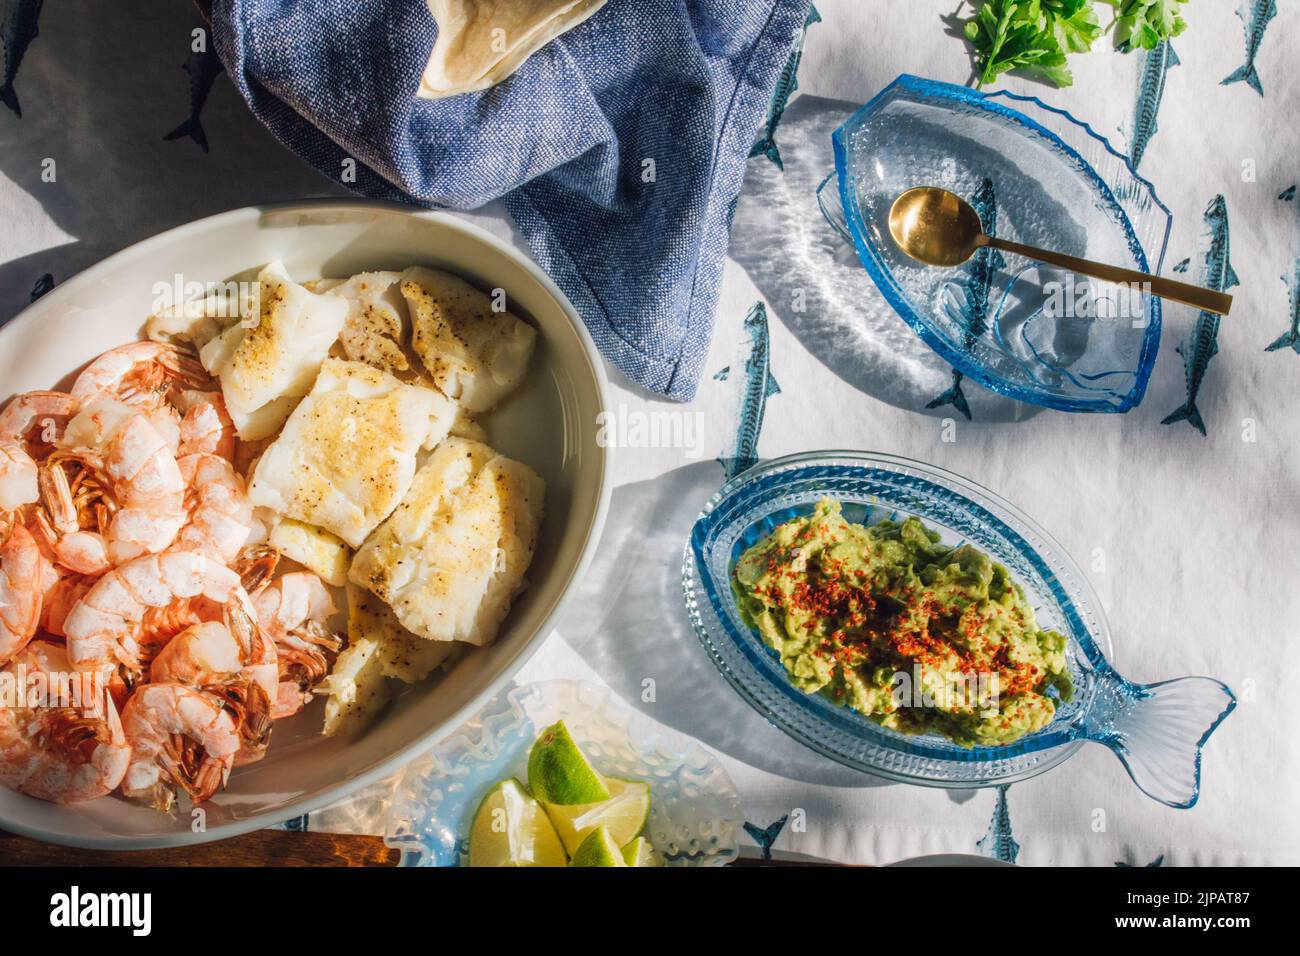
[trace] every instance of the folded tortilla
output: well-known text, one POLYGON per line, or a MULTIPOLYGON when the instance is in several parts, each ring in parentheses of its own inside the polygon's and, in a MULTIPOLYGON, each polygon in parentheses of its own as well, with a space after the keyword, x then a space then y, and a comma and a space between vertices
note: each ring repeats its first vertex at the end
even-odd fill
POLYGON ((603 6, 606 0, 427 0, 430 10, 438 26, 438 34, 418 92, 422 98, 436 99, 489 88, 501 82, 516 71, 526 58, 559 35, 587 19, 603 6))

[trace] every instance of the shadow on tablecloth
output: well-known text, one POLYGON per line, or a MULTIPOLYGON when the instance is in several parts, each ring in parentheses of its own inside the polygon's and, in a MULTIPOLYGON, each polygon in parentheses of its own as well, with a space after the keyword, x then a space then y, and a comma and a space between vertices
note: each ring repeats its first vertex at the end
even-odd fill
POLYGON ((347 196, 349 191, 308 167, 285 149, 249 113, 225 76, 218 76, 201 114, 211 152, 205 154, 192 139, 163 140, 190 112, 190 79, 182 67, 190 53, 191 32, 203 23, 190 4, 175 2, 125 5, 92 3, 47 4, 16 81, 23 116, 0 108, 0 186, 7 191, 4 248, 17 257, 0 265, 0 323, 27 306, 34 283, 47 272, 59 283, 110 254, 162 230, 207 215, 255 203, 313 196, 347 196))

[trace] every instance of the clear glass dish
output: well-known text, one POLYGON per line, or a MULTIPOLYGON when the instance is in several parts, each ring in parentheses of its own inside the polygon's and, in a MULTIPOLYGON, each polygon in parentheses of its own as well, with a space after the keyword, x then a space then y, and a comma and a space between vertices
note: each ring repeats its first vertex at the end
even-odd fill
POLYGON ((1194 806, 1199 792, 1200 748, 1235 705, 1234 694, 1218 680, 1196 676, 1142 686, 1125 680, 1108 664, 1112 639, 1098 600, 1082 573, 1042 528, 997 495, 952 473, 903 458, 867 452, 829 451, 790 456, 759 465, 727 483, 709 502, 693 528, 684 553, 683 584, 686 607, 696 633, 724 677, 764 717, 802 743, 847 766, 900 781, 943 787, 991 786, 1031 777, 1063 762, 1086 740, 1103 743, 1116 753, 1139 788, 1161 803, 1180 808, 1194 806), (869 524, 881 519, 917 516, 952 545, 968 542, 1006 566, 1025 592, 1042 627, 1068 636, 1067 663, 1076 688, 1073 701, 1059 707, 1051 724, 1006 746, 964 748, 936 735, 910 736, 884 728, 819 694, 808 695, 791 685, 777 656, 740 617, 730 586, 731 569, 741 553, 787 519, 809 513, 822 495, 839 499, 848 520, 869 524))
POLYGON ((981 93, 964 87, 902 75, 833 133, 836 171, 821 184, 817 199, 825 217, 856 250, 860 261, 891 305, 924 341, 961 373, 998 393, 1028 403, 1068 411, 1126 412, 1141 401, 1160 345, 1161 301, 1144 289, 1119 288, 996 250, 983 250, 962 266, 940 269, 911 260, 899 250, 888 233, 888 210, 896 195, 913 186, 939 185, 975 204, 987 229, 1000 237, 1156 274, 1162 269, 1172 218, 1149 182, 1139 176, 1126 158, 1088 125, 1035 99, 1004 92, 981 93))
POLYGON ((401 851, 399 866, 458 866, 467 864, 467 837, 472 818, 485 794, 500 780, 512 776, 525 782, 528 751, 542 729, 563 718, 572 736, 603 774, 649 782, 652 802, 645 835, 669 866, 713 866, 727 864, 738 856, 738 836, 744 821, 735 787, 725 769, 696 742, 623 705, 612 692, 592 684, 573 681, 552 681, 511 688, 496 697, 477 715, 423 757, 409 765, 395 784, 385 837, 386 844, 401 851))

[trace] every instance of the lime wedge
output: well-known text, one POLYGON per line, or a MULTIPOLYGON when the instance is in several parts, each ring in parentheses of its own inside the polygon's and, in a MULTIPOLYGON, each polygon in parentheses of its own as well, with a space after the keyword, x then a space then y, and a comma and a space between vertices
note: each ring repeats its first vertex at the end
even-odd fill
POLYGON ((484 798, 474 818, 470 833, 469 859, 471 867, 562 867, 566 865, 566 854, 554 828, 540 804, 529 796, 517 780, 509 779, 500 783, 484 798))
POLYGON ((608 800, 610 793, 602 777, 589 762, 570 735, 564 723, 560 721, 543 731, 533 746, 528 761, 528 784, 534 796, 544 803, 563 805, 579 805, 608 800))
POLYGON ((570 864, 573 867, 626 867, 627 865, 617 844, 606 828, 599 827, 587 836, 578 848, 570 864))
POLYGON ((544 802, 545 809, 566 848, 573 854, 589 834, 601 827, 606 828, 620 847, 632 841, 644 827, 648 816, 650 799, 648 783, 609 778, 605 781, 611 797, 606 800, 578 805, 560 805, 544 802))
POLYGON ((665 865, 663 860, 644 837, 637 837, 621 849, 622 855, 628 867, 661 867, 665 865))

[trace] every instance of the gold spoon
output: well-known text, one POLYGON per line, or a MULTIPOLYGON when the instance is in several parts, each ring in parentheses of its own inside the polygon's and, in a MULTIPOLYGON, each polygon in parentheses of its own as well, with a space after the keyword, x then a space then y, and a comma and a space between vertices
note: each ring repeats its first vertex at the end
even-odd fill
POLYGON ((926 264, 949 267, 964 263, 981 247, 989 246, 1055 265, 1074 272, 1115 283, 1141 283, 1147 285, 1153 294, 1180 302, 1208 312, 1227 315, 1231 308, 1232 296, 1222 292, 1145 273, 1033 247, 987 235, 975 210, 958 195, 937 187, 916 187, 901 193, 892 204, 889 216, 889 227, 893 239, 908 256, 926 264))

